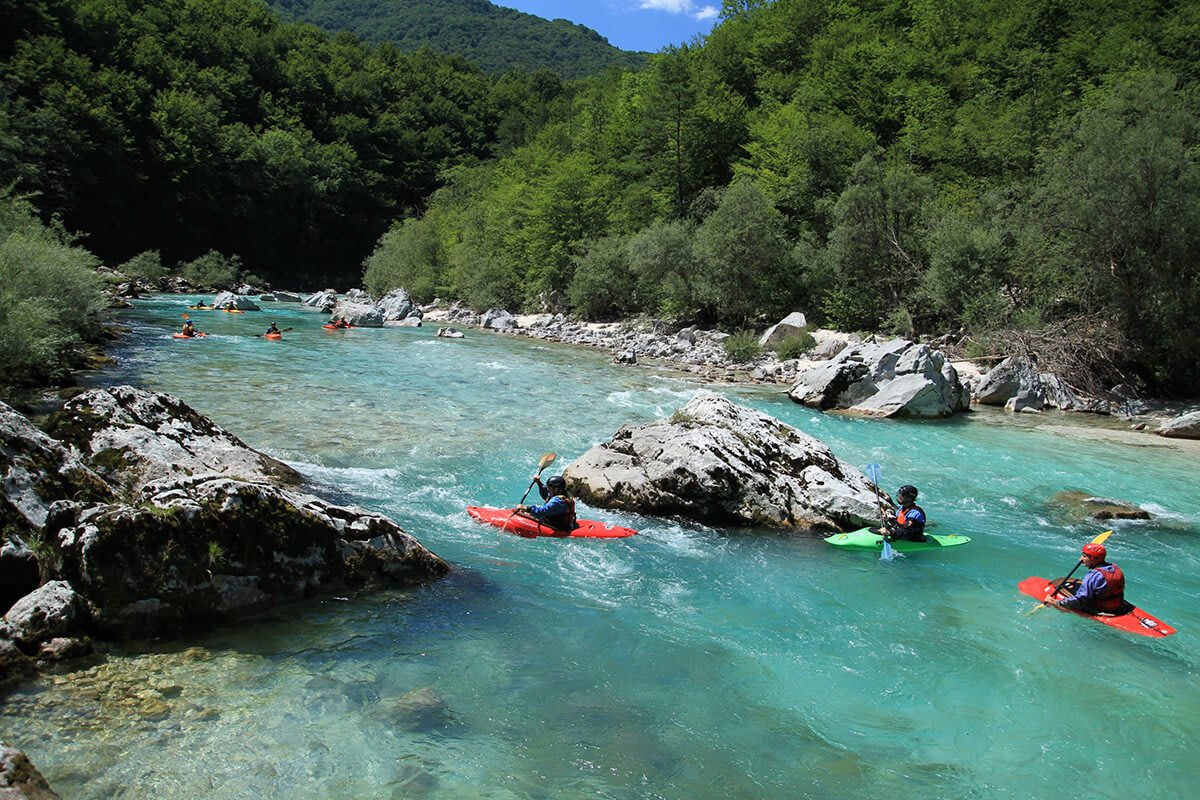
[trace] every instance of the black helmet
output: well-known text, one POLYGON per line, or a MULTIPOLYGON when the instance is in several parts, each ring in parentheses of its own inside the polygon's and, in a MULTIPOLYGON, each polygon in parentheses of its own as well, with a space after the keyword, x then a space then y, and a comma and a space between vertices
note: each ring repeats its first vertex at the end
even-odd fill
POLYGON ((546 486, 557 491, 564 491, 566 488, 566 483, 564 478, 558 474, 549 478, 546 483, 546 486))
POLYGON ((917 488, 911 485, 901 485, 897 491, 899 497, 910 497, 914 499, 918 496, 918 492, 917 488))

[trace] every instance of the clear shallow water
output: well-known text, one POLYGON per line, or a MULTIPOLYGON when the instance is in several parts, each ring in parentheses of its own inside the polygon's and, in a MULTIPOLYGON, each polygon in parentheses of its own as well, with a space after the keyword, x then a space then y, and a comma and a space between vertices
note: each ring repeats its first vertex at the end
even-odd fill
POLYGON ((103 382, 131 382, 178 395, 252 445, 297 466, 330 499, 356 502, 389 514, 457 568, 450 578, 416 590, 314 601, 190 641, 117 652, 98 670, 29 684, 0 707, 0 738, 26 749, 64 798, 192 798, 509 797, 513 798, 940 797, 1030 797, 1103 784, 1105 797, 1182 798, 1199 776, 1200 694, 1197 690, 1200 500, 1197 450, 1115 444, 1070 435, 1044 420, 1004 421, 985 414, 935 424, 853 420, 808 412, 777 391, 720 389, 817 436, 852 464, 881 463, 885 484, 915 483, 938 532, 962 532, 976 540, 957 551, 880 562, 869 555, 838 552, 817 540, 588 511, 643 531, 629 541, 524 540, 469 521, 463 505, 515 503, 543 451, 557 451, 562 467, 623 424, 670 415, 697 387, 679 378, 610 365, 604 353, 468 332, 466 340, 437 339, 432 328, 325 332, 322 315, 279 305, 260 315, 189 312, 212 336, 200 342, 168 338, 186 303, 173 298, 145 301, 127 317, 135 331, 103 382), (1033 614, 1014 584, 1026 575, 1060 576, 1075 563, 1079 546, 1103 528, 1059 520, 1047 499, 1066 488, 1125 498, 1157 513, 1154 522, 1118 524, 1108 547, 1130 578, 1129 597, 1182 630, 1166 641, 1134 639, 1056 611, 1033 614), (277 343, 255 337, 271 319, 295 329, 277 343))

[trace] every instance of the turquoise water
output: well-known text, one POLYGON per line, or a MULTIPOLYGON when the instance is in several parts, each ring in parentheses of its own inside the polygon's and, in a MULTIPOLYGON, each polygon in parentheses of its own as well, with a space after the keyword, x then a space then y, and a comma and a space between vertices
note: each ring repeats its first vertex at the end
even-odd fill
POLYGON ((1014 420, 990 413, 930 424, 855 420, 804 410, 777 390, 714 387, 817 436, 852 464, 881 463, 885 484, 915 483, 937 532, 971 535, 968 547, 888 561, 835 550, 819 540, 588 510, 586 515, 641 529, 626 540, 525 540, 470 521, 466 504, 509 505, 519 499, 542 452, 556 451, 562 467, 624 424, 669 415, 700 387, 680 377, 611 365, 606 353, 470 332, 464 340, 437 339, 433 328, 325 332, 320 314, 280 305, 262 314, 193 313, 208 340, 171 341, 184 300, 145 300, 125 318, 134 331, 101 382, 131 382, 179 396, 257 448, 296 465, 326 497, 386 512, 456 568, 451 578, 418 589, 313 601, 193 640, 114 651, 103 668, 25 685, 0 708, 0 738, 25 749, 59 792, 69 798, 726 798, 730 797, 1027 798, 1081 790, 1098 797, 1179 798, 1200 776, 1193 749, 1200 736, 1200 694, 1197 690, 1200 575, 1200 450, 1088 439, 1054 417, 1014 420), (1104 528, 1060 520, 1047 499, 1068 488, 1131 500, 1156 514, 1154 522, 1119 523, 1107 546, 1128 575, 1130 599, 1181 629, 1168 640, 1135 638, 1053 610, 1033 614, 1014 584, 1027 575, 1060 576, 1075 563, 1079 546, 1104 528), (294 328, 281 343, 256 338, 270 319, 294 328))

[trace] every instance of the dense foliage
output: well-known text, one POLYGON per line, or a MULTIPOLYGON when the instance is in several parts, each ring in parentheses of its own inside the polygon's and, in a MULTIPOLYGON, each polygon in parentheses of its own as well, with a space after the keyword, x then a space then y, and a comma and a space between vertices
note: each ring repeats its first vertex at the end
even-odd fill
POLYGON ((543 67, 567 79, 599 74, 609 67, 642 68, 646 55, 619 50, 593 30, 564 19, 547 20, 482 0, 390 0, 384 4, 367 0, 267 0, 285 19, 309 22, 331 32, 349 31, 368 43, 390 42, 405 52, 427 47, 438 53, 461 55, 494 76, 515 70, 529 72, 543 67))
POLYGON ((1200 339, 1192 331, 1200 288, 1200 6, 1180 0, 724 0, 721 22, 704 43, 665 49, 643 68, 568 82, 549 70, 511 71, 494 80, 461 58, 400 50, 277 20, 258 0, 31 0, 0 5, 0 183, 33 195, 46 218, 56 214, 108 263, 132 262, 145 275, 183 261, 194 275, 220 278, 246 270, 283 285, 348 284, 362 277, 372 292, 403 284, 418 298, 452 297, 485 306, 563 309, 598 319, 645 313, 745 329, 801 309, 817 324, 914 334, 960 332, 982 349, 1056 340, 1059 353, 1086 369, 1100 354, 1118 373, 1134 365, 1155 389, 1200 389, 1200 339), (1099 336, 1108 344, 1090 352, 1069 346, 1099 336))
POLYGON ((61 227, 42 224, 27 201, 13 196, 8 192, 0 192, 0 396, 7 396, 15 389, 58 382, 63 378, 81 343, 97 341, 97 318, 105 303, 94 256, 74 244, 61 227))
POLYGON ((1190 329, 1200 300, 1200 59, 1200 10, 1189 2, 998 0, 725 0, 722 22, 703 44, 659 52, 643 72, 568 84, 561 95, 539 105, 546 120, 499 160, 453 171, 424 214, 382 240, 367 266, 368 285, 398 282, 484 304, 566 307, 597 317, 667 313, 737 328, 796 308, 823 324, 913 334, 961 330, 983 347, 1002 347, 1010 330, 1109 331, 1113 341, 1130 343, 1126 357, 1155 388, 1200 388, 1200 338, 1190 329))
POLYGON ((345 282, 392 219, 422 206, 443 168, 489 154, 494 123, 488 78, 464 60, 425 53, 403 54, 391 46, 366 47, 348 35, 332 37, 310 26, 282 24, 257 0, 26 0, 0 7, 0 186, 16 180, 20 190, 33 193, 42 212, 60 214, 69 228, 87 232, 89 248, 113 264, 154 248, 169 262, 193 259, 214 248, 240 255, 248 269, 264 277, 294 284, 345 282))

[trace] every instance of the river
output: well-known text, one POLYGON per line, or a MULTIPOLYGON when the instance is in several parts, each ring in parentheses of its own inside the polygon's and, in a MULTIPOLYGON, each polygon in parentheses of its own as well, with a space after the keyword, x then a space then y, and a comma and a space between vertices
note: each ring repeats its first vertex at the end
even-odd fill
POLYGON ((1147 799, 1188 797, 1200 775, 1199 607, 1200 451, 1147 436, 1119 440, 1053 415, 1016 419, 989 412, 923 422, 860 420, 815 412, 790 402, 779 388, 708 386, 815 435, 852 464, 880 463, 885 485, 915 484, 936 532, 970 535, 967 547, 882 561, 868 554, 837 551, 818 539, 581 509, 584 515, 638 528, 641 535, 623 540, 525 540, 470 521, 463 506, 515 504, 543 452, 557 451, 559 469, 622 426, 669 415, 701 387, 678 374, 612 365, 608 353, 468 330, 465 340, 438 339, 432 327, 327 331, 321 314, 282 303, 260 313, 187 312, 184 297, 143 299, 121 319, 132 329, 95 383, 132 383, 178 396, 253 446, 298 468, 324 497, 385 512, 455 567, 451 577, 418 589, 316 599, 183 641, 134 643, 112 649, 104 666, 26 683, 0 705, 0 738, 25 750, 64 798, 759 798, 1031 798, 1070 794, 1147 799), (1133 637, 1052 609, 1034 615, 1015 583, 1028 575, 1060 576, 1074 565, 1081 545, 1106 528, 1063 518, 1049 498, 1070 488, 1125 499, 1152 511, 1153 521, 1117 523, 1107 545, 1127 575, 1129 599, 1181 629, 1164 640, 1133 637), (191 313, 208 339, 172 341, 182 313, 191 313), (271 319, 289 330, 278 343, 258 337, 271 319))

